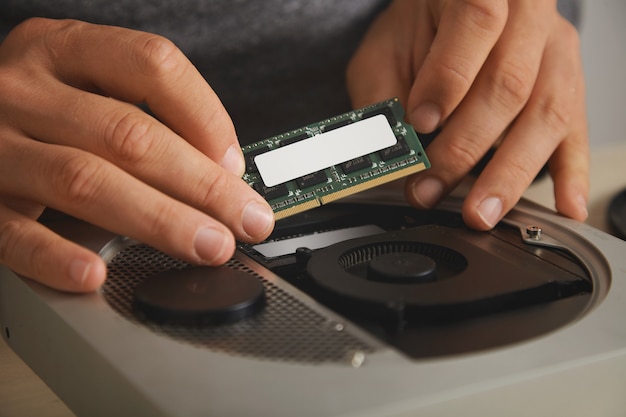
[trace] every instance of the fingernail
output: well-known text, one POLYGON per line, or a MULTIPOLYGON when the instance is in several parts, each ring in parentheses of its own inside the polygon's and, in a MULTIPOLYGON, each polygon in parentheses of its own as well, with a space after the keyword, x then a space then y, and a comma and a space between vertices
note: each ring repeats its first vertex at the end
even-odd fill
POLYGON ((242 226, 246 234, 253 238, 264 236, 273 225, 274 221, 274 214, 271 208, 267 204, 254 201, 251 201, 245 208, 243 212, 242 226))
POLYGON ((492 228, 497 224, 501 217, 503 208, 503 202, 498 198, 494 197, 490 197, 483 200, 478 206, 478 215, 486 225, 492 228))
POLYGON ((432 208, 438 203, 442 196, 444 190, 443 183, 438 179, 431 177, 426 177, 413 186, 413 196, 419 205, 424 208, 432 208))
POLYGON ((70 267, 70 277, 81 289, 89 275, 91 268, 91 263, 88 262, 81 259, 76 259, 71 262, 70 267))
POLYGON ((240 177, 243 175, 245 168, 245 162, 242 155, 241 151, 236 145, 232 145, 226 152, 221 162, 221 166, 228 171, 240 177))
POLYGON ((435 130, 439 126, 441 119, 441 111, 438 106, 433 103, 428 102, 420 105, 412 114, 411 122, 413 126, 418 132, 429 133, 435 130))
POLYGON ((198 257, 205 263, 210 265, 215 264, 217 260, 222 258, 225 247, 225 237, 223 233, 217 230, 210 228, 203 228, 197 231, 194 241, 194 248, 198 257))

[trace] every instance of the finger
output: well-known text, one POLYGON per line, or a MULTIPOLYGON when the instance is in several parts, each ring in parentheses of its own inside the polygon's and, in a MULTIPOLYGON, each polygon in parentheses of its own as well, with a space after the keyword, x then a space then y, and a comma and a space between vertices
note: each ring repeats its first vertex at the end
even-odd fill
POLYGON ((557 211, 570 218, 583 221, 588 217, 587 207, 589 191, 589 156, 587 136, 582 133, 573 134, 557 148, 550 162, 550 171, 554 182, 555 200, 557 211))
POLYGON ((501 1, 496 2, 483 0, 466 0, 468 1, 436 2, 435 19, 439 18, 439 25, 432 46, 419 71, 410 93, 408 108, 411 122, 419 132, 432 132, 445 119, 451 114, 469 90, 501 33, 507 20, 507 2, 501 1))
POLYGON ((232 122, 218 97, 191 63, 173 43, 157 35, 116 27, 94 25, 76 21, 49 21, 35 20, 30 22, 33 31, 44 39, 43 49, 53 55, 54 70, 58 77, 69 84, 82 88, 95 89, 121 100, 136 103, 145 102, 160 120, 211 158, 239 176, 243 174, 245 165, 232 122))
MULTIPOLYGON (((404 48, 398 49, 398 43, 405 45, 408 40, 402 39, 404 35, 388 29, 390 25, 403 25, 396 19, 412 19, 413 17, 406 14, 400 15, 396 12, 396 2, 380 14, 378 18, 372 25, 349 63, 346 74, 348 91, 354 108, 358 108, 393 97, 398 97, 401 103, 406 106, 412 75, 410 66, 406 64, 409 60, 406 55, 410 52, 404 48)), ((418 31, 422 32, 426 31, 425 25, 415 25, 418 31)))
POLYGON ((512 120, 516 118, 530 95, 538 73, 547 36, 546 23, 533 18, 535 11, 522 8, 520 3, 515 3, 511 12, 516 18, 511 20, 464 100, 447 121, 437 139, 430 144, 427 150, 431 164, 431 169, 410 179, 407 183, 408 199, 418 206, 429 208, 434 206, 448 192, 480 161, 483 156, 508 128, 512 120), (514 48, 522 43, 524 48, 514 48))
POLYGON ((571 93, 583 97, 576 101, 576 106, 572 115, 573 129, 566 139, 560 144, 550 159, 550 170, 554 185, 556 209, 561 213, 571 218, 581 221, 585 220, 588 216, 587 206, 590 186, 589 173, 589 147, 588 130, 584 95, 585 87, 582 72, 579 77, 577 86, 571 93))
POLYGON ((524 191, 555 150, 559 149, 552 160, 554 173, 558 175, 558 194, 565 213, 577 218, 584 218, 587 181, 588 172, 585 119, 579 108, 584 108, 584 88, 581 84, 582 76, 581 64, 577 53, 577 36, 572 28, 568 30, 559 30, 558 33, 567 33, 564 40, 561 35, 558 42, 552 40, 548 42, 535 88, 527 105, 509 131, 493 157, 475 183, 464 204, 463 213, 466 224, 477 229, 488 229, 493 227, 517 202, 524 191))
POLYGON ((33 204, 32 202, 21 199, 14 198, 2 195, 0 195, 0 204, 10 209, 28 217, 32 219, 37 219, 44 213, 45 207, 41 205, 37 204, 33 204))
POLYGON ((0 148, 0 159, 6 162, 0 166, 0 191, 4 194, 27 200, 36 201, 117 233, 137 239, 172 255, 199 264, 217 265, 226 262, 233 253, 235 243, 232 233, 222 224, 199 211, 175 200, 146 185, 113 165, 91 154, 75 149, 20 139, 6 138, 0 148))
POLYGON ((205 155, 196 149, 168 128, 133 106, 116 100, 85 92, 57 83, 49 88, 49 94, 14 115, 13 120, 20 119, 26 134, 44 141, 81 149, 105 158, 146 183, 168 194, 209 214, 228 226, 240 239, 248 241, 265 237, 271 227, 273 215, 267 202, 250 187, 238 178, 223 170, 205 155), (27 121, 37 119, 39 123, 33 124, 27 121), (66 103, 59 107, 55 102, 66 103))
POLYGON ((102 285, 106 276, 106 267, 103 260, 94 253, 55 234, 41 224, 0 204, 0 263, 20 274, 34 279, 50 287, 61 290, 76 292, 87 292, 95 290, 102 285))

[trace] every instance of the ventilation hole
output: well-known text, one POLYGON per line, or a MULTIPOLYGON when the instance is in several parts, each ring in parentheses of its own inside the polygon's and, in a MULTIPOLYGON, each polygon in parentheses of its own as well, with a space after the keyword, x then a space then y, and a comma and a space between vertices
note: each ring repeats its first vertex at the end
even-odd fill
POLYGON ((266 307, 261 314, 234 324, 193 328, 174 325, 161 325, 143 321, 133 313, 132 302, 134 288, 145 279, 155 274, 170 270, 182 270, 192 265, 168 256, 146 245, 137 244, 127 247, 117 254, 108 264, 108 277, 102 289, 105 300, 120 314, 133 322, 142 323, 156 333, 200 347, 232 355, 248 356, 267 360, 288 361, 314 364, 328 362, 344 363, 350 365, 346 359, 352 351, 371 353, 377 349, 346 331, 339 331, 328 325, 330 319, 313 310, 286 291, 235 259, 228 262, 226 266, 251 274, 261 280, 266 290, 266 307))

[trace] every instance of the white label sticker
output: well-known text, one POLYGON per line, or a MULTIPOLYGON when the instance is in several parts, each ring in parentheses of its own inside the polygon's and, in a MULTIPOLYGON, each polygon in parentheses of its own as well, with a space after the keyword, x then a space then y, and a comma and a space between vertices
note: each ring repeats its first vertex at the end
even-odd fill
POLYGON ((256 156, 254 160, 264 184, 268 187, 274 186, 321 170, 394 145, 398 141, 385 115, 377 115, 328 132, 326 132, 300 141, 256 156))

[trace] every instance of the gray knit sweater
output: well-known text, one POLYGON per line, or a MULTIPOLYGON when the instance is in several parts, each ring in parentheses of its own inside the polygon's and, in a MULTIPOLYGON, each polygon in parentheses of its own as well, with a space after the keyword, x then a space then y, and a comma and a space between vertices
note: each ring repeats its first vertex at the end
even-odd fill
MULTIPOLYGON (((388 4, 388 0, 267 0, 263 1, 221 0, 1 0, 0 5, 0 40, 16 24, 29 17, 73 18, 91 22, 118 25, 161 34, 174 41, 200 70, 223 101, 234 122, 242 145, 346 111, 350 108, 344 80, 346 64, 372 20, 388 4)), ((573 20, 577 19, 578 1, 559 1, 562 14, 573 20)))

